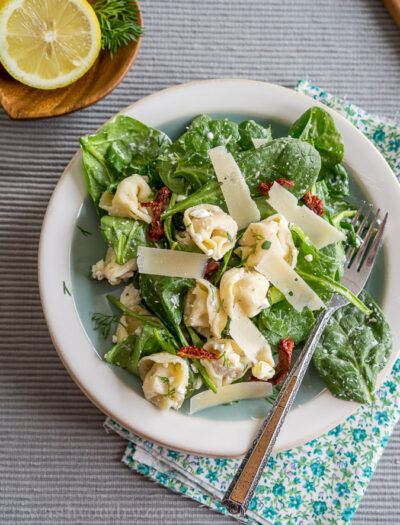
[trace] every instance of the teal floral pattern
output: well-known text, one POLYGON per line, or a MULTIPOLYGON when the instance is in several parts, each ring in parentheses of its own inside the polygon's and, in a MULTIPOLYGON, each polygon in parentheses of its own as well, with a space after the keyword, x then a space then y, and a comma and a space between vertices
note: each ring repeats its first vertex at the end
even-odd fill
MULTIPOLYGON (((400 358, 385 382, 377 393, 375 404, 361 407, 343 423, 320 437, 306 444, 271 457, 243 523, 270 525, 338 525, 350 523, 392 431, 400 415, 400 358)), ((232 478, 239 463, 237 459, 218 459, 194 456, 168 449, 142 439, 123 428, 110 418, 104 424, 129 441, 122 460, 128 466, 170 489, 222 513, 227 513, 220 501, 232 478)), ((302 80, 295 89, 339 111, 365 134, 384 155, 399 179, 400 173, 400 128, 395 123, 371 115, 351 104, 330 95, 302 80)))

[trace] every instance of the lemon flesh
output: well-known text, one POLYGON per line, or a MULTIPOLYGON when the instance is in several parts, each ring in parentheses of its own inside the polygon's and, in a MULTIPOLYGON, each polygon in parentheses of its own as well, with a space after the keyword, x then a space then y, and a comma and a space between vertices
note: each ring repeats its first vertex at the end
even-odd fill
POLYGON ((97 17, 90 5, 84 0, 9 0, 0 8, 0 61, 13 77, 27 85, 42 89, 54 89, 71 84, 87 72, 99 54, 101 45, 101 33, 97 17))

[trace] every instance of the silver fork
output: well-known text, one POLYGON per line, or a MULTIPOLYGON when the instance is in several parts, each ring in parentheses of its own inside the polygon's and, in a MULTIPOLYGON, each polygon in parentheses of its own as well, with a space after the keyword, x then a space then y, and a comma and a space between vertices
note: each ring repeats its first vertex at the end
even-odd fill
MULTIPOLYGON (((312 356, 317 343, 326 325, 334 312, 350 302, 342 296, 335 294, 325 310, 318 316, 309 337, 293 367, 289 373, 281 390, 268 415, 258 432, 251 447, 244 458, 221 503, 232 513, 244 515, 248 507, 281 428, 297 393, 312 356)), ((371 221, 367 232, 363 238, 373 206, 363 204, 357 211, 352 222, 355 227, 363 210, 365 214, 357 230, 357 236, 363 240, 357 254, 354 247, 349 247, 346 254, 345 270, 341 283, 357 295, 360 293, 367 281, 375 262, 388 216, 387 212, 377 231, 376 227, 380 210, 376 212, 371 221)))

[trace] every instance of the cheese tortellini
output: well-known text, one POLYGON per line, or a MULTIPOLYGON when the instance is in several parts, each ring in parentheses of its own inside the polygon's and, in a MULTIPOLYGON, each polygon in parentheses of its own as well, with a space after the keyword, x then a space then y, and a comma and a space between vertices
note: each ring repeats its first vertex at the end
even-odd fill
MULTIPOLYGON (((117 327, 116 333, 114 337, 114 342, 119 343, 125 340, 130 335, 134 334, 141 335, 143 328, 143 323, 139 320, 133 317, 127 315, 123 315, 120 320, 117 327)), ((147 310, 140 305, 140 294, 139 290, 135 288, 133 284, 126 286, 120 296, 120 302, 135 313, 148 317, 151 319, 155 320, 156 318, 150 314, 147 310)))
POLYGON ((218 356, 217 360, 202 359, 201 362, 213 382, 217 388, 229 384, 243 376, 248 367, 248 361, 236 342, 231 339, 217 339, 211 340, 204 344, 204 348, 218 356))
POLYGON ((248 317, 253 317, 269 305, 266 295, 269 287, 269 282, 263 275, 256 271, 243 268, 232 268, 223 274, 220 284, 220 296, 223 303, 223 308, 230 318, 234 317, 234 312, 236 307, 240 307, 241 311, 248 317))
POLYGON ((144 221, 151 224, 152 217, 149 209, 140 205, 141 202, 148 200, 152 194, 152 190, 143 176, 136 174, 123 179, 118 186, 115 195, 107 191, 103 193, 99 203, 100 208, 106 210, 111 216, 126 217, 144 221))
POLYGON ((186 325, 195 328, 201 334, 206 337, 211 337, 220 338, 221 334, 227 323, 227 316, 221 305, 220 299, 219 290, 208 281, 204 279, 197 279, 194 287, 186 294, 184 309, 184 321, 186 325))
POLYGON ((186 228, 194 242, 208 257, 219 260, 235 245, 238 226, 231 216, 225 213, 220 207, 209 204, 200 204, 185 210, 183 220, 186 228))
POLYGON ((267 380, 271 378, 275 375, 275 371, 274 367, 275 365, 270 345, 267 342, 258 352, 256 358, 256 362, 252 364, 252 375, 258 379, 263 380, 267 380))
POLYGON ((293 241, 288 222, 281 214, 275 214, 258 223, 254 223, 250 224, 239 242, 239 247, 235 252, 244 260, 247 267, 255 267, 261 260, 266 249, 272 249, 279 255, 293 268, 296 266, 298 253, 293 241))
POLYGON ((91 271, 93 279, 100 280, 106 278, 111 285, 116 285, 121 283, 121 281, 125 281, 132 277, 137 268, 137 262, 136 258, 132 258, 122 265, 116 263, 116 256, 114 250, 110 247, 109 247, 106 254, 105 260, 101 260, 94 264, 91 271))
POLYGON ((163 410, 167 410, 170 408, 179 409, 184 400, 189 380, 189 366, 186 360, 176 355, 171 354, 167 352, 160 352, 143 357, 138 364, 139 373, 143 383, 143 391, 146 399, 163 410))

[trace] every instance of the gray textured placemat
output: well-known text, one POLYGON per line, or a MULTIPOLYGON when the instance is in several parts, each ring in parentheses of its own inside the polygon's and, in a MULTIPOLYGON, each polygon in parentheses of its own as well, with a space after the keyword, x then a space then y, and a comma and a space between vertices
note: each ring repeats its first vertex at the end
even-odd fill
MULTIPOLYGON (((40 228, 46 205, 57 180, 75 150, 79 136, 92 131, 119 109, 156 90, 185 81, 215 77, 246 77, 294 86, 298 78, 307 78, 331 92, 348 98, 371 112, 394 117, 398 111, 400 78, 400 33, 379 0, 328 1, 296 0, 249 1, 227 0, 153 0, 141 2, 148 32, 132 71, 115 92, 95 106, 65 117, 33 122, 11 121, 0 111, 0 353, 0 522, 10 524, 108 524, 112 523, 187 524, 235 523, 170 492, 131 472, 119 462, 124 445, 117 437, 105 434, 102 427, 103 415, 93 407, 68 376, 54 350, 43 319, 37 287, 36 262, 40 228)), ((400 511, 400 477, 399 468, 400 428, 396 429, 354 520, 355 524, 398 524, 400 511)))

